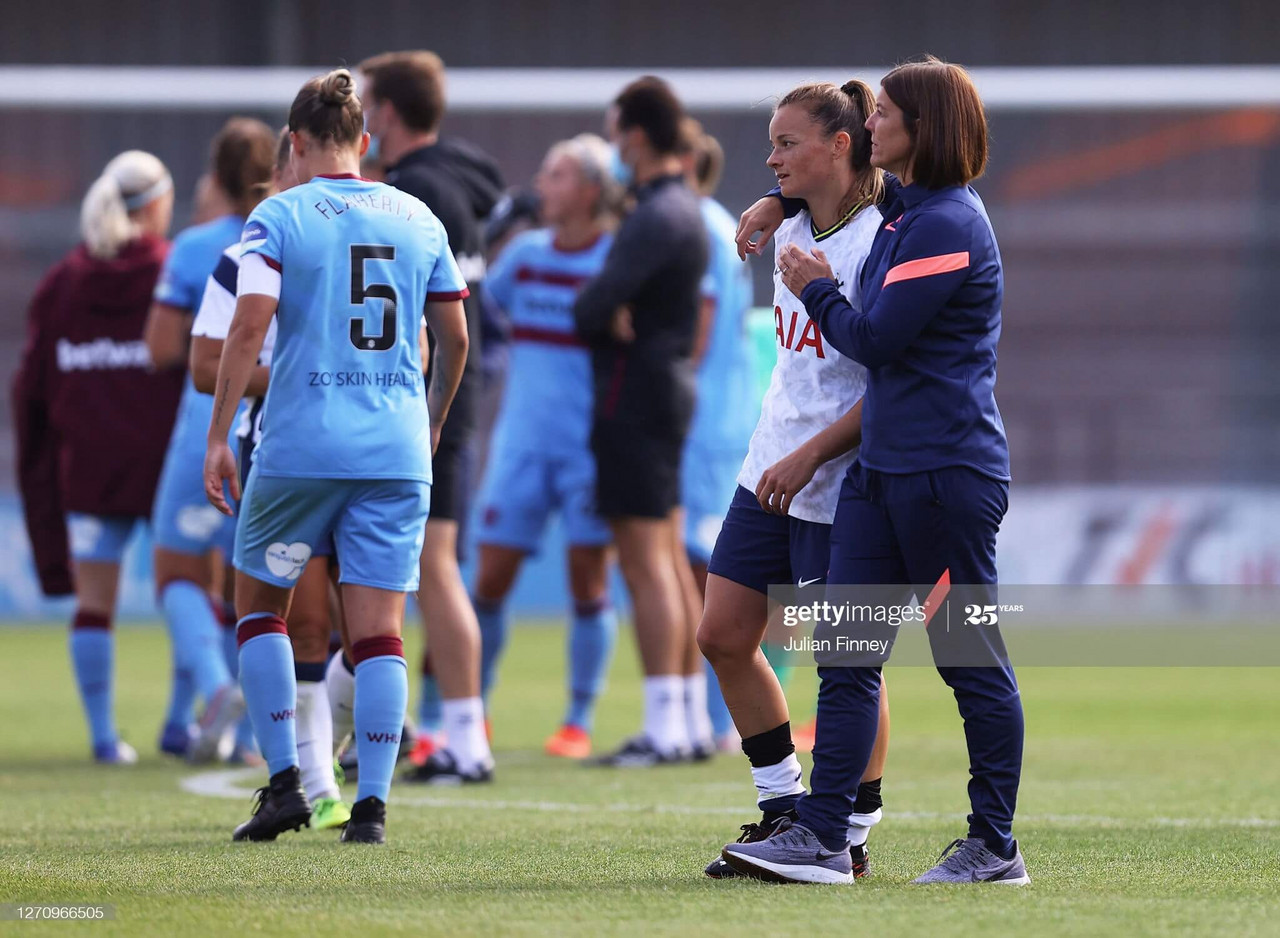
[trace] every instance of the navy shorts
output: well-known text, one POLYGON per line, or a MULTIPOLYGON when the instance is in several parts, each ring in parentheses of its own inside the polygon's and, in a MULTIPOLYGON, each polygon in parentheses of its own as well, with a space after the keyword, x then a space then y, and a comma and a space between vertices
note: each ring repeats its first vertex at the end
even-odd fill
POLYGON ((814 583, 826 583, 829 566, 831 525, 767 513, 759 504, 753 493, 739 485, 715 543, 708 567, 708 572, 765 594, 771 585, 804 587, 814 583))

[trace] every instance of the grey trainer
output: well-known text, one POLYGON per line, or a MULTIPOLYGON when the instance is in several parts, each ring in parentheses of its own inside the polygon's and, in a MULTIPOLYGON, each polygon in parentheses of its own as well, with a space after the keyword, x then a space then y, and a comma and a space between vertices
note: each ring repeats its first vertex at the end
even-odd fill
POLYGON ((912 884, 951 883, 970 883, 987 882, 1018 886, 1030 884, 1030 879, 1022 856, 1015 840, 1013 859, 1005 860, 988 849, 983 839, 971 837, 963 840, 955 840, 944 849, 936 865, 919 877, 913 880, 912 884))
POLYGON ((784 819, 767 839, 754 843, 734 843, 723 847, 722 857, 737 873, 769 881, 832 884, 850 884, 854 880, 852 859, 848 845, 836 852, 826 849, 810 829, 784 819))
MULTIPOLYGON (((794 811, 789 811, 770 820, 763 819, 759 822, 740 826, 742 833, 736 843, 756 843, 764 840, 773 834, 784 819, 794 821, 796 817, 794 811)), ((732 878, 743 875, 729 865, 720 854, 704 870, 707 876, 716 879, 732 878)))

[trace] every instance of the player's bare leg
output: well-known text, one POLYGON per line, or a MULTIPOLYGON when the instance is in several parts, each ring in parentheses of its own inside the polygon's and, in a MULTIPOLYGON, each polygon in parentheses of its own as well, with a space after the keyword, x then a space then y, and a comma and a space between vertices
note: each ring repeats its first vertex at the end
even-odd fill
POLYGON ((629 742, 617 753, 600 761, 609 765, 649 765, 680 760, 689 750, 688 732, 684 714, 684 688, 683 681, 687 611, 673 553, 676 539, 668 519, 628 518, 610 521, 620 565, 632 602, 637 642, 645 676, 644 733, 629 742))
POLYGON ((405 775, 407 781, 447 784, 488 781, 492 778, 493 761, 485 731, 483 704, 480 691, 480 635, 478 622, 457 563, 457 522, 446 519, 428 520, 420 565, 419 604, 439 683, 447 739, 444 748, 405 775))
POLYGON ((766 631, 768 616, 767 597, 761 593, 723 577, 712 575, 707 577, 706 606, 697 634, 698 646, 715 671, 736 728, 744 739, 772 729, 790 720, 787 701, 776 675, 766 659, 761 647, 766 631))
POLYGON ((695 759, 705 760, 714 754, 714 736, 707 708, 707 685, 703 657, 697 643, 697 633, 703 611, 703 594, 693 573, 684 541, 684 512, 678 508, 672 512, 670 520, 673 539, 672 554, 685 614, 683 618, 684 631, 681 637, 682 653, 682 670, 685 718, 691 753, 695 759))

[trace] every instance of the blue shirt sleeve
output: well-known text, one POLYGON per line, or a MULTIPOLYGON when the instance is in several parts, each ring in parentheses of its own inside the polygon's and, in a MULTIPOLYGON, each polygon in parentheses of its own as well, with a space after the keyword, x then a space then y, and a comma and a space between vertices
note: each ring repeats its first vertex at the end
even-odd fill
POLYGON ((282 209, 283 207, 277 196, 263 201, 253 211, 246 222, 241 234, 241 257, 254 253, 264 257, 268 264, 278 270, 282 270, 286 259, 284 250, 286 213, 282 209))
POLYGON ((439 252, 436 257, 433 268, 428 280, 426 301, 431 302, 438 302, 463 299, 469 296, 469 291, 464 278, 449 247, 447 234, 443 224, 436 218, 434 224, 438 231, 439 252))
POLYGON ((949 214, 925 212, 909 221, 892 250, 892 258, 877 297, 866 311, 856 311, 829 277, 812 281, 802 292, 801 301, 826 338, 839 352, 869 368, 877 368, 898 358, 969 277, 971 237, 968 226, 949 214))
POLYGON ((199 253, 184 232, 176 238, 165 262, 153 293, 154 301, 194 313, 199 305, 208 271, 200 271, 195 255, 199 253))

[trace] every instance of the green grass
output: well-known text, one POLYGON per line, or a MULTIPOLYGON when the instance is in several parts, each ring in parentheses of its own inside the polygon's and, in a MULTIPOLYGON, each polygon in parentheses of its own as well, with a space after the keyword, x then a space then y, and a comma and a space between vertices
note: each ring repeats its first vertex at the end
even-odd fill
MULTIPOLYGON (((907 885, 964 826, 966 767, 961 728, 947 689, 930 669, 902 668, 890 671, 894 737, 885 785, 886 818, 873 834, 874 876, 851 887, 783 887, 705 879, 701 868, 752 814, 753 793, 743 758, 723 756, 708 765, 612 772, 554 762, 539 752, 562 707, 562 632, 544 628, 516 629, 492 707, 499 772, 494 786, 461 790, 393 790, 387 849, 344 848, 331 833, 288 834, 272 845, 232 845, 229 831, 248 814, 249 800, 198 796, 179 787, 191 770, 155 754, 154 741, 167 693, 167 644, 159 628, 123 628, 118 632, 117 703, 121 730, 144 754, 139 767, 103 769, 91 765, 60 628, 1 629, 6 674, 0 688, 3 761, 0 765, 0 902, 114 903, 114 922, 4 924, 4 934, 84 932, 99 935, 557 935, 975 935, 1280 935, 1280 672, 1268 669, 1024 669, 1020 672, 1027 717, 1026 761, 1017 829, 1034 883, 1024 890, 990 887, 916 888, 907 885)), ((598 743, 612 744, 637 727, 639 686, 631 647, 623 645, 599 716, 598 743)), ((812 711, 814 675, 797 672, 790 689, 798 720, 812 711)), ((234 780, 246 793, 260 782, 250 773, 234 780)))

